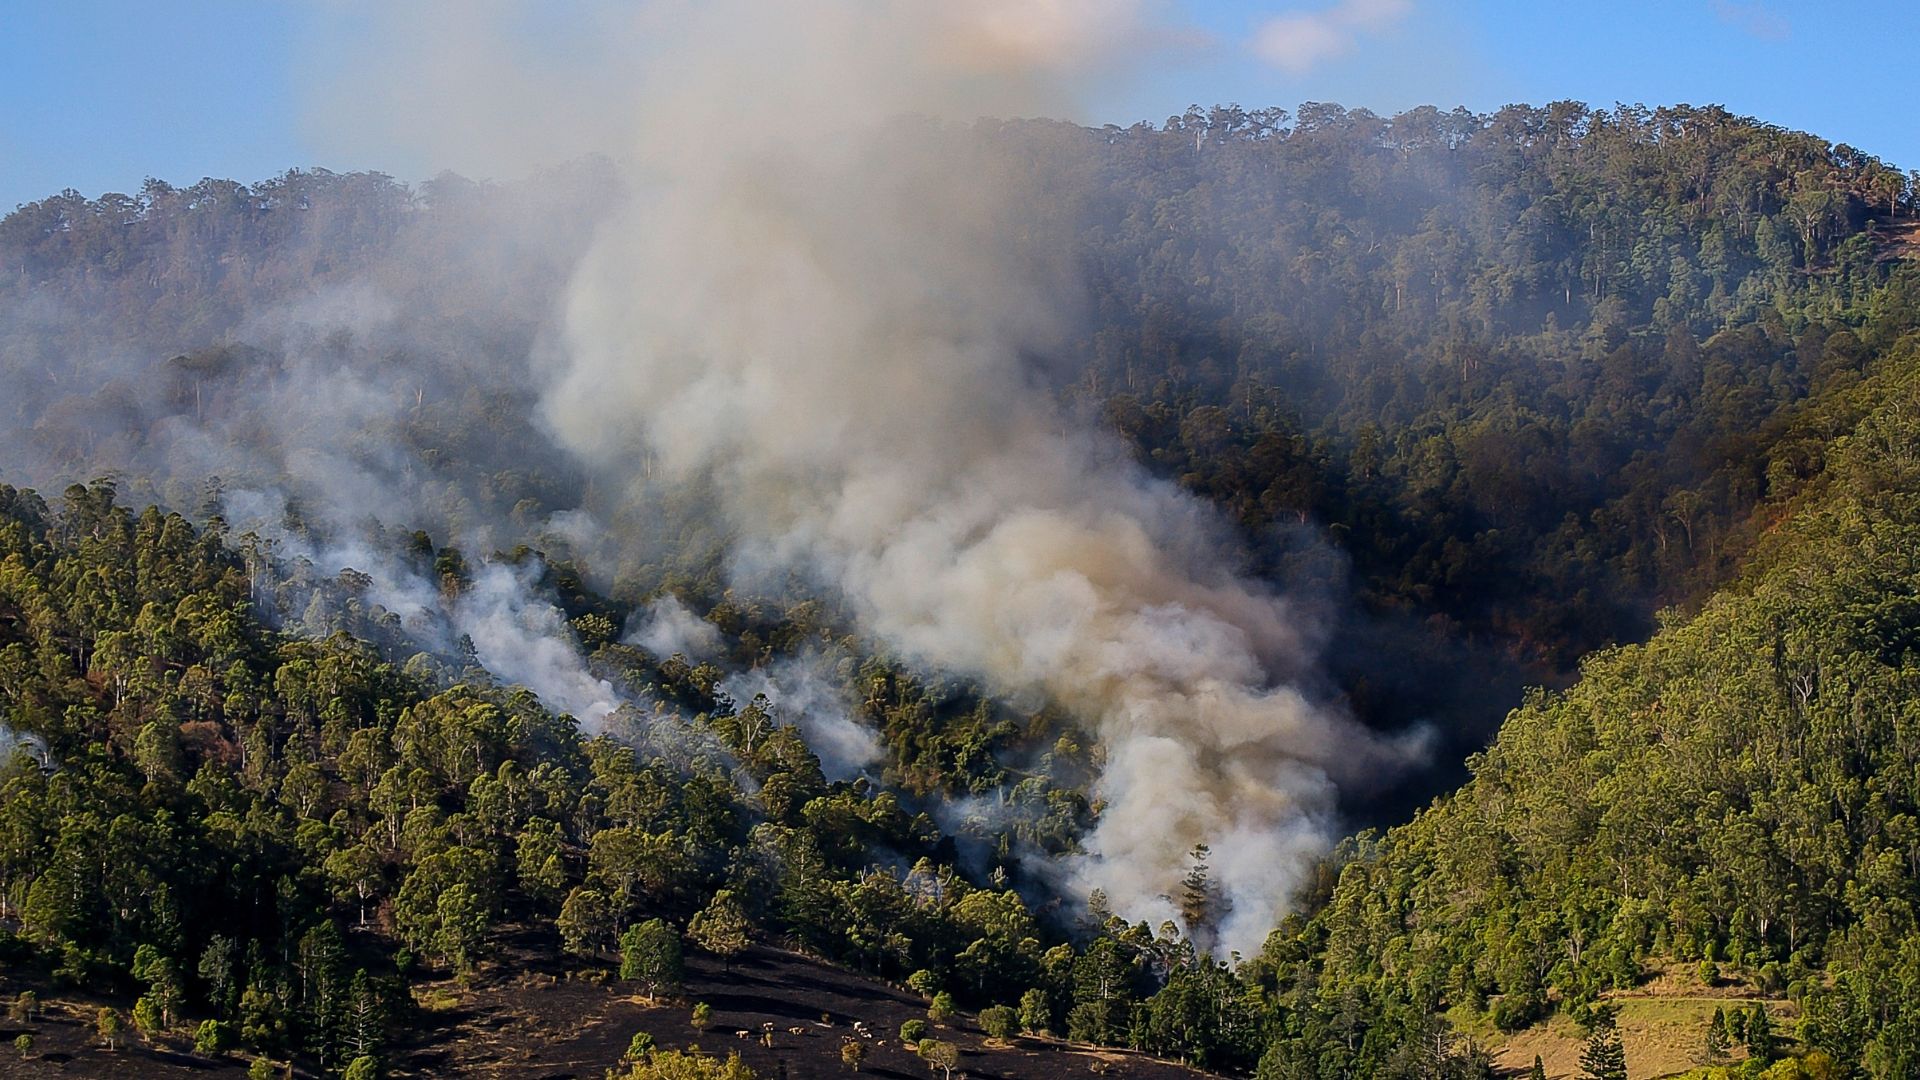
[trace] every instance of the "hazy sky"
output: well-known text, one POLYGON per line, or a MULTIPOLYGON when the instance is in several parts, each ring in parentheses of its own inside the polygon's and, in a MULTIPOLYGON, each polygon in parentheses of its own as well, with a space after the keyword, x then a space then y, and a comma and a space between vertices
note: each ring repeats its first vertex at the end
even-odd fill
MULTIPOLYGON (((1087 119, 1110 123, 1164 118, 1191 103, 1237 102, 1248 107, 1319 99, 1391 112, 1422 102, 1487 110, 1515 101, 1710 103, 1852 144, 1905 168, 1920 168, 1913 43, 1920 38, 1920 5, 1877 0, 1314 0, 1163 0, 1167 21, 1187 23, 1186 47, 1162 59, 1151 77, 1089 103, 1087 119)), ((90 195, 136 189, 147 174, 186 184, 208 175, 253 181, 295 166, 384 169, 411 181, 423 163, 354 159, 313 124, 312 71, 334 65, 328 49, 342 40, 337 0, 180 0, 167 4, 114 0, 0 0, 0 210, 71 187, 90 195)))

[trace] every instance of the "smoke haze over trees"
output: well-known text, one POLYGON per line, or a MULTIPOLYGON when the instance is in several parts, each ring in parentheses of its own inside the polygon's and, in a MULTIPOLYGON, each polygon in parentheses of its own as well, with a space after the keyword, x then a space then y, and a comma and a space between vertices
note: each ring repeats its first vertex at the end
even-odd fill
POLYGON ((1913 1051, 1866 1004, 1911 981, 1914 797, 1903 729, 1914 633, 1905 583, 1917 280, 1899 245, 1916 196, 1908 176, 1862 152, 1708 107, 1515 106, 1493 113, 1215 107, 1125 129, 1034 118, 1131 62, 1134 29, 1018 28, 986 6, 867 19, 845 4, 743 30, 721 3, 591 120, 512 154, 602 138, 608 151, 502 183, 312 172, 29 203, 0 225, 0 673, 6 728, 59 767, 12 766, 0 909, 62 977, 179 1003, 342 1070, 350 1007, 391 993, 392 960, 340 952, 340 926, 367 922, 414 963, 468 971, 508 919, 552 925, 584 963, 605 960, 629 925, 717 917, 896 979, 919 973, 972 1006, 1021 1003, 1059 1032, 1269 1076, 1418 1075, 1417 1046, 1470 1075, 1480 1059, 1444 1032, 1448 1009, 1515 1029, 1560 1008, 1580 1019, 1658 960, 1721 962, 1807 1010, 1803 1046, 1890 1077, 1913 1051), (1518 704, 1466 786, 1395 831, 1339 843, 1353 821, 1397 822, 1446 785, 1518 704), (103 842, 150 869, 119 881, 80 858, 103 842))

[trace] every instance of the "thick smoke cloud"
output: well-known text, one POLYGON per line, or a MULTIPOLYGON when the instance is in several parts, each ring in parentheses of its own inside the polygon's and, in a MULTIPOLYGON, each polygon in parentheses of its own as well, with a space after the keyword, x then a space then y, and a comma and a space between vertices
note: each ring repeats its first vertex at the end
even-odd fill
MULTIPOLYGON (((106 381, 69 417, 21 404, 17 449, 83 442, 69 457, 126 461, 189 510, 200 477, 223 475, 227 516, 327 575, 359 570, 374 601, 443 655, 465 637, 482 663, 596 729, 628 717, 523 565, 478 554, 525 539, 588 550, 596 564, 629 558, 645 506, 698 493, 728 539, 736 582, 803 580, 841 600, 867 634, 922 668, 960 673, 1019 703, 1058 702, 1100 735, 1100 821, 1080 856, 1051 870, 1068 890, 1103 890, 1128 918, 1168 919, 1193 846, 1204 843, 1230 909, 1217 940, 1245 952, 1257 946, 1308 865, 1328 848, 1338 785, 1372 781, 1419 750, 1370 737, 1317 692, 1326 630, 1316 609, 1241 573, 1239 551, 1209 508, 1143 472, 1112 439, 1056 401, 1040 367, 1082 328, 1071 216, 983 116, 1070 115, 1080 91, 1123 75, 1156 38, 1156 6, 1076 0, 670 2, 592 9, 590 54, 564 65, 521 38, 534 9, 492 3, 450 22, 428 5, 353 20, 381 52, 322 80, 321 128, 353 143, 347 161, 399 147, 427 167, 517 171, 587 150, 610 154, 631 192, 614 215, 526 209, 405 239, 394 258, 229 334, 268 353, 222 370, 157 363, 149 350, 20 350, 5 357, 7 384, 57 403, 58 378, 106 381), (470 552, 472 587, 451 597, 390 550, 357 541, 369 518, 431 529, 470 552), (568 494, 580 508, 535 521, 517 517, 521 501, 560 505, 568 494), (460 330, 432 314, 478 308, 500 317, 460 330), (574 470, 582 490, 554 492, 525 478, 574 470), (318 527, 323 539, 279 526, 291 516, 318 527), (128 431, 142 436, 124 455, 105 443, 128 431)), ((804 660, 727 684, 737 699, 765 692, 783 720, 800 724, 831 774, 854 776, 877 759, 873 738, 804 660)), ((665 601, 627 629, 651 653, 717 654, 711 627, 665 601)), ((34 325, 69 326, 75 313, 47 310, 34 325)))
POLYGON ((1105 436, 1071 418, 1038 386, 1030 365, 1068 330, 1075 302, 1058 237, 1018 233, 1021 205, 1045 197, 974 151, 965 131, 938 119, 1057 106, 1088 55, 1063 56, 1044 42, 1091 40, 1049 28, 1023 33, 1019 9, 1004 5, 827 4, 678 7, 672 60, 647 71, 624 106, 632 115, 620 151, 646 186, 629 211, 604 227, 570 286, 544 410, 556 438, 605 475, 651 461, 652 483, 704 484, 740 543, 743 569, 795 568, 844 598, 866 629, 921 665, 972 675, 997 693, 1055 699, 1097 728, 1106 756, 1096 793, 1105 810, 1066 876, 1080 890, 1099 888, 1129 917, 1168 918, 1191 848, 1207 843, 1230 909, 1219 940, 1240 950, 1257 946, 1303 869, 1327 847, 1337 780, 1391 767, 1412 749, 1381 744, 1307 693, 1321 631, 1314 616, 1235 571, 1236 554, 1207 508, 1138 470, 1105 436), (905 112, 929 114, 934 122, 898 123, 905 112))

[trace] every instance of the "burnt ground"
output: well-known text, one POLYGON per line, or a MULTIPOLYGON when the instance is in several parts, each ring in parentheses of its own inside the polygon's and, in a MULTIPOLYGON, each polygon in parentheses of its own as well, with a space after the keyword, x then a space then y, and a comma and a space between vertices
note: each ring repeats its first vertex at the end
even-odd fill
MULTIPOLYGON (((618 980, 569 979, 546 959, 551 953, 514 945, 501 968, 463 991, 448 983, 415 988, 426 1010, 416 1043, 394 1049, 395 1076, 596 1080, 618 1062, 636 1032, 646 1031, 664 1048, 696 1045, 719 1056, 735 1050, 765 1080, 848 1077, 839 1055, 857 1020, 871 1030, 862 1075, 898 1080, 927 1080, 930 1068, 897 1039, 901 1023, 925 1016, 925 1002, 905 990, 795 953, 757 945, 728 963, 689 952, 685 992, 673 1003, 648 1003, 618 980), (698 1000, 713 1007, 713 1025, 702 1034, 690 1025, 690 1008, 698 1000), (760 1041, 764 1023, 776 1025, 771 1048, 760 1041)), ((967 1016, 932 1030, 931 1036, 954 1043, 962 1050, 958 1075, 980 1080, 1048 1080, 1059 1077, 1105 1077, 1114 1080, 1194 1080, 1204 1075, 1179 1065, 1132 1053, 1098 1050, 1048 1039, 1020 1038, 1005 1046, 991 1046, 967 1016)))
MULTIPOLYGON (((689 951, 685 991, 672 1003, 638 999, 631 984, 595 972, 573 978, 549 934, 511 934, 498 959, 463 985, 450 981, 416 983, 412 989, 417 1008, 389 1048, 390 1076, 410 1080, 469 1078, 528 1080, 598 1080, 619 1063, 634 1034, 645 1030, 664 1048, 697 1045, 720 1056, 736 1050, 764 1080, 848 1077, 839 1052, 858 1020, 872 1032, 861 1075, 894 1080, 924 1080, 937 1074, 898 1041, 898 1029, 905 1020, 925 1017, 925 1002, 906 990, 799 954, 757 944, 730 963, 689 951), (702 1033, 690 1025, 691 1004, 701 1000, 713 1007, 713 1025, 702 1033), (762 1025, 776 1025, 771 1047, 761 1042, 762 1025)), ((107 999, 52 987, 45 979, 0 967, 0 1002, 9 1003, 20 989, 36 989, 43 1001, 43 1015, 29 1023, 0 1019, 0 1078, 130 1078, 227 1080, 244 1076, 250 1055, 199 1058, 186 1034, 144 1042, 128 1031, 122 1048, 109 1051, 95 1034, 94 1019, 103 1003, 129 1016, 132 1000, 107 999), (22 1058, 11 1044, 22 1032, 34 1036, 33 1052, 22 1058)), ((929 1032, 961 1049, 956 1075, 978 1080, 1043 1080, 1080 1077, 1113 1080, 1202 1080, 1204 1074, 1147 1056, 1031 1037, 991 1047, 969 1016, 929 1032)), ((313 1076, 303 1061, 296 1076, 313 1076)))
MULTIPOLYGON (((235 1058, 209 1059, 192 1054, 190 1039, 183 1038, 145 1044, 128 1030, 123 1047, 109 1052, 95 1032, 95 1018, 101 1004, 113 1004, 125 1018, 131 1003, 56 993, 42 985, 33 987, 44 997, 42 1015, 28 1022, 0 1018, 0 1078, 63 1078, 84 1077, 183 1080, 190 1078, 244 1078, 248 1060, 235 1058), (32 1051, 24 1057, 14 1049, 14 1040, 21 1034, 30 1034, 35 1042, 32 1051)), ((24 985, 1 979, 8 1002, 24 985)))

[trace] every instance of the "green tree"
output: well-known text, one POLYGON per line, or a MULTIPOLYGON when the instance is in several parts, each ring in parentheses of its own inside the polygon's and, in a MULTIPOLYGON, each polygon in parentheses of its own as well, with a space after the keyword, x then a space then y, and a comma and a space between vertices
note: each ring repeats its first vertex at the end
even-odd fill
POLYGON ((1113 1035, 1110 1010, 1097 1002, 1082 1002, 1069 1009, 1067 1020, 1068 1038, 1074 1042, 1108 1043, 1113 1035))
POLYGON ((705 1002, 698 1002, 692 1007, 690 1021, 691 1025, 698 1031, 705 1031, 711 1024, 713 1020, 713 1010, 711 1005, 705 1002))
POLYGON ((1224 897, 1211 877, 1208 863, 1211 853, 1208 846, 1203 843, 1195 846, 1189 854, 1189 869, 1183 881, 1180 899, 1180 912, 1188 933, 1197 942, 1210 943, 1221 919, 1227 914, 1224 897))
POLYGON ((643 993, 650 998, 677 991, 683 978, 684 968, 679 935, 663 920, 656 918, 628 928, 620 940, 621 963, 620 977, 638 982, 643 993))
POLYGON ((617 913, 608 897, 598 889, 582 886, 569 892, 556 921, 566 950, 575 955, 591 959, 601 956, 612 943, 617 924, 617 913))
POLYGON ((731 1053, 723 1060, 691 1047, 687 1051, 655 1050, 642 1059, 630 1063, 625 1072, 607 1074, 617 1080, 755 1080, 756 1074, 746 1066, 737 1053, 731 1053))
POLYGON ((386 1004, 365 970, 356 971, 349 985, 345 1010, 342 1017, 343 1031, 341 1046, 347 1059, 366 1057, 378 1061, 385 1045, 387 1014, 386 1004))
POLYGON ((624 1060, 633 1061, 644 1058, 652 1052, 656 1045, 654 1037, 649 1033, 642 1031, 634 1034, 630 1040, 627 1050, 623 1056, 624 1060))
POLYGON ((928 1007, 927 1016, 932 1023, 944 1025, 953 1019, 956 1009, 954 999, 950 993, 943 991, 934 996, 928 1007))
POLYGON ((206 1019, 196 1028, 194 1044, 195 1053, 209 1057, 217 1056, 224 1052, 230 1043, 229 1030, 226 1024, 214 1019, 206 1019))
POLYGON ((1052 1025, 1052 1009, 1047 992, 1038 988, 1030 988, 1022 994, 1019 1007, 1019 1019, 1022 1029, 1029 1033, 1040 1034, 1049 1031, 1052 1025))
POLYGON ((531 895, 550 903, 565 895, 568 878, 564 854, 562 829, 556 822, 543 818, 530 819, 516 841, 516 866, 518 878, 523 889, 531 895))
POLYGON ((152 994, 142 994, 132 1005, 132 1027, 144 1038, 153 1038, 167 1029, 167 1025, 159 1017, 159 1008, 152 994))
POLYGON ((1723 1007, 1716 1007, 1705 1032, 1704 1051, 1705 1060, 1710 1064, 1727 1058, 1729 1047, 1726 1030, 1726 1019, 1723 1007))
POLYGON ((29 1033, 21 1033, 15 1037, 13 1044, 18 1055, 24 1059, 31 1056, 34 1048, 34 1036, 29 1033))
POLYGON ((731 890, 722 889, 715 894, 708 906, 694 916, 688 927, 688 937, 703 949, 722 958, 730 968, 731 959, 746 948, 751 924, 731 890))
POLYGON ((1011 1007, 1000 1004, 981 1010, 978 1018, 982 1029, 989 1037, 1001 1040, 1009 1039, 1018 1033, 1020 1027, 1018 1013, 1011 1007))
POLYGON ((1749 1012, 1745 1026, 1745 1042, 1751 1056, 1763 1062, 1771 1062, 1778 1054, 1777 1040, 1768 1014, 1763 1005, 1755 1004, 1749 1012))
POLYGON ((1077 1041, 1104 1043, 1116 1038, 1124 1029, 1135 971, 1134 966, 1118 942, 1109 937, 1101 937, 1088 947, 1085 953, 1073 961, 1071 972, 1074 1002, 1067 1019, 1069 1037, 1077 1041))
POLYGON ((362 1055, 352 1059, 343 1073, 343 1080, 378 1080, 380 1073, 380 1068, 377 1059, 371 1056, 362 1055))
POLYGON ((385 884, 385 862, 377 851, 365 844, 355 844, 336 851, 327 856, 322 865, 336 896, 344 900, 350 900, 356 905, 359 925, 365 926, 368 905, 382 890, 385 884))
POLYGON ((850 1071, 856 1073, 860 1071, 868 1053, 867 1044, 856 1038, 851 1038, 843 1041, 840 1051, 840 1058, 844 1067, 850 1071))
POLYGON ((1536 1053, 1534 1060, 1528 1074, 1528 1080, 1547 1080, 1544 1066, 1542 1058, 1540 1054, 1536 1053))
POLYGON ((912 1046, 916 1045, 923 1039, 927 1037, 928 1025, 925 1020, 914 1018, 903 1022, 899 1030, 899 1038, 903 1045, 912 1046))
POLYGON ((1580 1059, 1583 1080, 1627 1080, 1627 1067, 1621 1036, 1612 1012, 1604 1009, 1597 1013, 1580 1059))
POLYGON ((488 926, 487 910, 475 892, 465 884, 455 884, 441 894, 436 904, 438 928, 433 939, 436 951, 456 972, 464 974, 473 969, 488 926))
POLYGON ((917 1045, 917 1053, 931 1068, 940 1071, 943 1080, 951 1080, 953 1070, 958 1066, 959 1058, 958 1048, 954 1043, 930 1038, 921 1040, 917 1045))
POLYGON ((285 1009, 279 996, 256 981, 249 985, 241 995, 239 1007, 242 1041, 256 1048, 273 1048, 281 1045, 286 1029, 285 1009))
POLYGON ((96 1014, 95 1031, 109 1050, 117 1050, 124 1036, 125 1025, 119 1013, 111 1007, 101 1007, 96 1014))
POLYGON ((198 961, 196 972, 207 989, 207 999, 221 1015, 230 1016, 237 1003, 235 976, 236 947, 234 939, 216 933, 210 938, 198 961))

